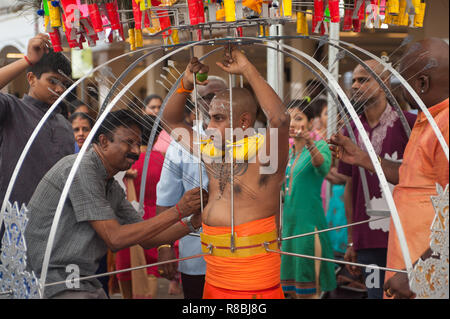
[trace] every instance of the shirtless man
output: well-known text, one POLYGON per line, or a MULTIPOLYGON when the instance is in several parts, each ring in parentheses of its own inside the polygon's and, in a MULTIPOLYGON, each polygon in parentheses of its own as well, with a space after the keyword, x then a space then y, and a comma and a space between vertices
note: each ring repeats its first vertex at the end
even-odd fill
MULTIPOLYGON (((212 101, 209 113, 210 119, 206 132, 208 140, 202 139, 202 159, 206 165, 209 181, 209 199, 202 216, 203 224, 202 245, 205 252, 212 248, 212 255, 204 257, 207 265, 203 298, 284 298, 280 285, 280 256, 276 253, 268 253, 264 248, 264 242, 270 243, 269 248, 278 249, 277 230, 280 190, 284 177, 288 154, 289 123, 290 119, 285 107, 280 99, 242 52, 234 48, 226 49, 224 62, 216 62, 219 67, 230 74, 243 75, 254 91, 259 103, 267 116, 271 129, 276 129, 278 134, 250 134, 248 129, 253 127, 256 116, 256 102, 248 90, 238 88, 232 89, 233 121, 230 121, 229 90, 218 92, 212 101), (235 146, 230 146, 229 127, 243 129, 247 137, 237 141, 235 146), (261 151, 269 155, 272 161, 277 156, 275 172, 271 174, 264 174, 264 169, 271 163, 261 161, 261 151), (233 175, 234 223, 231 219, 231 156, 233 152, 233 175), (271 142, 279 145, 274 153, 269 154, 271 142), (239 145, 249 149, 248 153, 242 151, 239 145), (233 223, 235 236, 231 236, 231 227, 233 223), (235 250, 231 249, 231 243, 234 239, 235 250)), ((193 58, 187 67, 180 86, 168 102, 163 116, 174 138, 181 138, 180 143, 188 147, 194 155, 198 156, 197 138, 190 127, 183 123, 183 109, 189 93, 194 87, 193 78, 195 73, 207 73, 209 68, 193 58), (178 132, 190 132, 187 135, 178 132)), ((208 82, 196 82, 200 85, 204 85, 208 82)))

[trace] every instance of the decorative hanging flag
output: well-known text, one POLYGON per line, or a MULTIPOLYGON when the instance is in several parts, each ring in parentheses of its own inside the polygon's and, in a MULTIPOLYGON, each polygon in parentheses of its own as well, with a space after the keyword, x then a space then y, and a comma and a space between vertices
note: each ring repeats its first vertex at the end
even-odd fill
POLYGON ((124 32, 122 24, 120 23, 120 19, 118 5, 116 0, 112 2, 108 2, 104 5, 106 5, 107 14, 110 22, 110 26, 112 30, 118 31, 121 38, 124 39, 124 32))
POLYGON ((90 19, 95 32, 102 32, 103 30, 103 24, 100 12, 97 3, 92 3, 94 4, 88 4, 89 17, 90 19))
POLYGON ((53 49, 56 52, 60 52, 63 50, 62 47, 60 34, 58 28, 51 28, 54 30, 51 32, 49 32, 49 34, 53 49))
POLYGON ((352 29, 353 24, 352 21, 353 9, 351 8, 345 8, 344 15, 343 27, 343 31, 351 31, 352 29))
POLYGON ((339 5, 339 0, 329 0, 328 2, 328 6, 330 14, 331 22, 334 23, 338 23, 340 22, 339 5))
MULTIPOLYGON (((50 22, 51 27, 55 28, 58 27, 62 27, 61 18, 60 6, 59 1, 47 1, 48 5, 49 14, 50 22)), ((47 0, 43 0, 45 1, 47 0)))
POLYGON ((415 0, 415 7, 416 13, 414 17, 414 27, 423 27, 423 23, 425 14, 425 10, 426 6, 425 0, 415 0))
POLYGON ((302 34, 300 35, 308 36, 308 24, 306 18, 306 14, 303 12, 298 11, 296 14, 297 16, 297 33, 302 34))
POLYGON ((321 31, 321 27, 324 23, 324 4, 323 0, 314 0, 314 8, 312 24, 313 26, 312 28, 314 33, 318 33, 321 31))
POLYGON ((235 4, 236 3, 232 0, 224 0, 225 19, 226 22, 232 22, 236 21, 235 4))
POLYGON ((283 16, 287 17, 291 17, 292 15, 292 0, 283 0, 282 2, 283 16))
POLYGON ((399 8, 400 8, 399 4, 399 0, 387 0, 387 9, 390 15, 394 15, 395 16, 399 14, 399 8))

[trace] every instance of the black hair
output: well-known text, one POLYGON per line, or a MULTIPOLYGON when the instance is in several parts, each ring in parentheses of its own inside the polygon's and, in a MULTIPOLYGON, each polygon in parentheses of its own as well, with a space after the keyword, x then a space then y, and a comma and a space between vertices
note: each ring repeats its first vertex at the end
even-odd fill
MULTIPOLYGON (((146 146, 148 145, 148 141, 150 137, 152 129, 155 124, 157 117, 152 115, 144 115, 143 120, 144 125, 142 131, 142 136, 141 134, 142 140, 142 145, 146 146)), ((154 139, 153 144, 155 143, 162 129, 161 125, 159 123, 156 130, 156 134, 154 139)))
POLYGON ((156 94, 152 94, 148 96, 144 99, 143 103, 144 101, 144 106, 147 106, 150 101, 154 99, 159 99, 162 103, 163 101, 162 97, 156 94))
MULTIPOLYGON (((87 104, 82 101, 78 100, 76 100, 69 104, 70 113, 74 114, 79 107, 84 105, 88 107, 89 108, 87 104)), ((79 113, 81 112, 76 112, 79 113)))
POLYGON ((320 117, 321 114, 324 108, 328 105, 328 101, 326 99, 320 98, 316 98, 310 102, 310 108, 314 109, 315 117, 320 117))
POLYGON ((107 115, 99 128, 96 133, 93 139, 93 143, 98 144, 100 135, 104 135, 111 141, 113 141, 113 134, 117 127, 121 126, 126 127, 130 127, 134 125, 138 126, 142 132, 143 126, 142 120, 138 117, 136 113, 130 110, 126 109, 122 109, 117 111, 111 112, 107 115))
POLYGON ((82 112, 76 112, 72 114, 71 115, 69 118, 69 122, 72 123, 73 123, 74 120, 78 118, 84 119, 88 121, 91 129, 93 128, 94 122, 91 117, 87 114, 82 112))
POLYGON ((310 98, 314 98, 322 93, 325 89, 325 88, 322 82, 316 79, 308 79, 305 84, 307 89, 306 94, 306 95, 312 97, 310 98))
POLYGON ((306 115, 308 121, 314 119, 315 115, 315 110, 311 107, 310 100, 312 100, 308 97, 306 97, 301 100, 297 99, 293 100, 289 103, 288 108, 296 108, 306 115))
POLYGON ((70 61, 60 52, 55 52, 50 49, 49 53, 45 53, 39 61, 35 64, 28 67, 27 71, 33 73, 39 80, 43 73, 52 72, 59 74, 61 70, 61 72, 67 76, 71 78, 72 74, 72 70, 70 61))

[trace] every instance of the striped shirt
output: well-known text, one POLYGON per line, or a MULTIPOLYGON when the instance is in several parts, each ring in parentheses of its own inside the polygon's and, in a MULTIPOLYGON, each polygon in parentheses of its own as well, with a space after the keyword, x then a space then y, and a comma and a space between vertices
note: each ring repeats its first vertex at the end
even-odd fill
MULTIPOLYGON (((58 226, 50 259, 46 283, 64 281, 79 272, 80 277, 94 275, 99 265, 99 261, 107 253, 107 246, 88 221, 116 219, 121 224, 129 224, 142 221, 142 218, 129 203, 123 190, 114 178, 107 179, 107 172, 100 158, 92 147, 85 155, 75 176, 65 203, 58 226)), ((57 206, 64 186, 77 154, 73 154, 61 159, 43 178, 36 189, 28 205, 29 213, 29 221, 25 232, 25 236, 27 244, 28 266, 39 278, 41 271, 47 242, 57 206)), ((79 288, 72 285, 61 284, 45 288, 45 297, 49 298, 58 293, 65 290, 76 290, 93 292, 102 286, 96 278, 79 282, 79 288)))

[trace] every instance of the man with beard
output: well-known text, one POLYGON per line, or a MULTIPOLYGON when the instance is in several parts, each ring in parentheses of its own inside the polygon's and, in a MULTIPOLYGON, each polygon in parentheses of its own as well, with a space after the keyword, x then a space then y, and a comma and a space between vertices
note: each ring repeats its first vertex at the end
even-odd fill
MULTIPOLYGON (((377 81, 359 64, 354 70, 353 74, 352 95, 351 99, 355 108, 377 154, 381 157, 386 157, 398 161, 402 160, 405 147, 408 141, 408 137, 401 123, 399 116, 388 102, 385 94, 377 81)), ((348 246, 344 257, 346 261, 377 265, 385 268, 386 261, 388 238, 389 221, 381 220, 352 227, 348 232, 348 246)), ((367 220, 371 217, 367 214, 367 206, 360 174, 360 169, 356 166, 347 164, 340 161, 338 172, 348 176, 345 188, 344 199, 347 221, 351 223, 367 220)), ((387 208, 379 183, 377 176, 366 170, 370 206, 379 209, 387 208), (381 200, 381 206, 375 204, 381 200)), ((382 287, 385 273, 380 271, 380 275, 376 283, 367 287, 369 299, 382 299, 382 287)), ((374 60, 364 61, 389 87, 389 72, 383 72, 384 67, 374 60)), ((359 147, 363 147, 362 138, 353 124, 351 125, 359 147)), ((346 266, 352 275, 360 275, 361 269, 354 266, 346 266)), ((411 128, 415 120, 415 115, 408 113, 404 113, 411 128)), ((375 270, 367 268, 362 272, 365 279, 375 270)), ((349 135, 345 129, 344 135, 349 135)))

